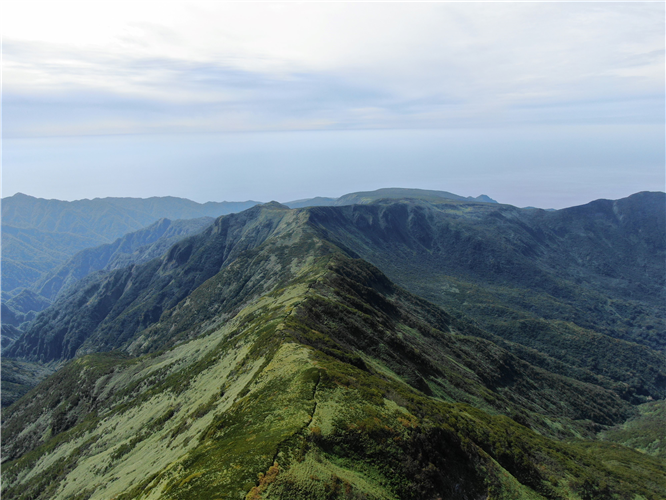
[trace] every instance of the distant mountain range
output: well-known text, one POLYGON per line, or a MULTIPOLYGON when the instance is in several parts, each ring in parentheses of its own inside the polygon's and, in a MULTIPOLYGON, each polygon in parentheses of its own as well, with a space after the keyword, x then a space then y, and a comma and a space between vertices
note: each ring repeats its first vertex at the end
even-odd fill
POLYGON ((40 199, 21 194, 2 199, 2 223, 17 228, 31 228, 50 233, 64 233, 82 235, 96 235, 101 238, 113 240, 129 232, 146 226, 162 218, 177 219, 189 219, 201 217, 215 217, 244 210, 259 203, 255 201, 237 202, 209 202, 202 204, 178 197, 128 198, 97 198, 90 200, 65 201, 40 199))
POLYGON ((57 268, 43 276, 38 282, 33 285, 33 289, 41 296, 53 301, 61 291, 65 290, 72 284, 94 272, 104 270, 108 271, 144 262, 160 256, 173 244, 187 236, 200 232, 213 223, 214 217, 201 217, 201 218, 173 221, 163 218, 147 227, 125 235, 112 243, 107 244, 81 251, 57 268))
MULTIPOLYGON (((169 197, 143 199, 129 198, 110 198, 72 201, 46 200, 20 194, 2 200, 2 227, 3 249, 2 283, 3 325, 20 329, 35 318, 36 313, 47 307, 61 290, 92 272, 140 262, 157 256, 177 240, 203 228, 207 219, 244 210, 259 203, 254 201, 242 202, 209 202, 202 204, 181 198, 169 197), (184 222, 194 218, 199 218, 199 222, 184 222), (168 219, 164 224, 157 219, 168 219), (171 219, 181 219, 172 224, 171 219)), ((450 199, 495 202, 483 195, 475 199, 462 197, 448 192, 393 188, 367 192, 352 193, 337 199, 321 198, 291 202, 294 206, 345 205, 359 203, 369 203, 378 199, 413 198, 434 201, 450 199)), ((11 328, 4 328, 4 346, 16 333, 11 328)))
POLYGON ((348 194, 338 198, 317 197, 309 199, 297 200, 284 203, 291 208, 301 208, 319 206, 341 206, 357 204, 365 204, 382 199, 402 199, 409 198, 432 202, 438 202, 444 200, 451 200, 477 202, 498 203, 486 195, 481 195, 475 198, 471 197, 465 197, 444 191, 398 188, 384 188, 368 192, 357 192, 348 194))
POLYGON ((211 202, 200 204, 183 198, 167 197, 142 199, 130 198, 111 198, 71 201, 47 200, 19 194, 2 199, 2 287, 5 294, 12 294, 16 290, 29 287, 40 279, 44 273, 49 272, 81 250, 112 242, 128 233, 145 227, 163 218, 174 220, 218 216, 244 210, 259 203, 254 201, 240 202, 211 202))

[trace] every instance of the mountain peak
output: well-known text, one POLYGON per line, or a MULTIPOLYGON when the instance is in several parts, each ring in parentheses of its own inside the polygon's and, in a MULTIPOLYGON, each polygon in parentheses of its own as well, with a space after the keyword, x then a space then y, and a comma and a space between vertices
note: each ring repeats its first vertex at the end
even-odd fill
POLYGON ((331 198, 317 197, 310 199, 305 199, 286 202, 286 205, 292 208, 299 208, 313 206, 340 206, 372 203, 379 200, 416 199, 433 203, 440 203, 444 200, 451 200, 465 202, 498 203, 486 195, 481 195, 475 198, 470 196, 466 197, 444 191, 418 189, 414 188, 394 188, 383 188, 372 191, 355 192, 346 194, 338 198, 331 198))
POLYGON ((469 197, 467 198, 470 199, 475 200, 480 202, 493 203, 498 203, 497 201, 484 194, 481 194, 481 195, 475 198, 469 197))
POLYGON ((273 200, 273 201, 268 202, 260 205, 259 206, 264 209, 277 210, 289 210, 291 209, 287 206, 278 202, 273 200))
POLYGON ((18 192, 13 195, 5 198, 26 199, 38 199, 34 197, 20 192, 18 192))

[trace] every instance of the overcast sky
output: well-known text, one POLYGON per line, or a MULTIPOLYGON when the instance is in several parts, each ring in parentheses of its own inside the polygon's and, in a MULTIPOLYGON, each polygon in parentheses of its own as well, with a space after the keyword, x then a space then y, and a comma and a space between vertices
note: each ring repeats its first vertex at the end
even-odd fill
POLYGON ((664 190, 664 3, 284 3, 156 2, 10 2, 3 2, 3 197, 19 192, 47 198, 72 199, 102 196, 179 195, 200 201, 293 199, 396 186, 449 190, 465 196, 483 194, 511 204, 562 207, 602 197, 619 198, 640 190, 664 190))

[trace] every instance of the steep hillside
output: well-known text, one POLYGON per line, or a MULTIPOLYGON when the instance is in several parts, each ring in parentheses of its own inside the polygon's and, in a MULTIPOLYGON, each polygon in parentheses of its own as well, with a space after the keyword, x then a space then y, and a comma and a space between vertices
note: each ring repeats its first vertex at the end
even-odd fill
POLYGON ((94 235, 48 232, 32 228, 20 228, 12 226, 3 219, 1 228, 2 234, 2 279, 3 293, 19 291, 37 281, 43 273, 47 272, 77 252, 89 247, 93 247, 108 241, 94 235))
POLYGON ((588 441, 565 444, 555 437, 622 420, 628 406, 609 391, 557 377, 526 364, 492 343, 461 334, 462 325, 444 312, 395 286, 375 268, 360 260, 350 258, 325 241, 295 227, 266 239, 260 246, 239 253, 240 267, 227 266, 169 311, 133 344, 134 351, 161 344, 164 348, 138 358, 115 353, 87 355, 71 362, 3 413, 3 497, 8 498, 277 498, 292 499, 375 498, 391 499, 480 498, 622 498, 636 495, 657 500, 666 487, 663 461, 620 446, 588 441), (270 267, 280 277, 260 295, 238 293, 247 299, 231 318, 219 297, 244 267, 260 265, 278 248, 286 251, 270 267), (513 420, 499 413, 513 413, 513 420))
POLYGON ((202 231, 214 221, 210 216, 202 218, 172 221, 164 218, 145 228, 125 235, 111 243, 84 250, 78 253, 57 268, 41 277, 32 287, 37 294, 52 301, 63 291, 76 282, 96 271, 119 269, 130 265, 142 263, 162 255, 176 242, 190 235, 196 234, 202 231))
POLYGON ((8 406, 20 398, 36 385, 55 371, 53 367, 47 367, 42 364, 20 361, 4 358, 0 366, 1 370, 1 381, 2 385, 1 390, 2 397, 1 402, 2 407, 8 406))
MULTIPOLYGON (((58 362, 81 354, 121 348, 142 353, 136 342, 147 328, 161 321, 171 325, 172 319, 163 315, 222 269, 233 263, 235 275, 226 275, 228 282, 219 286, 218 305, 212 310, 230 315, 246 298, 261 295, 283 277, 272 267, 277 261, 282 270, 290 258, 303 258, 291 246, 277 245, 278 237, 287 234, 310 235, 303 242, 318 240, 342 241, 342 249, 372 257, 386 272, 405 279, 403 285, 439 304, 458 307, 457 317, 468 333, 492 342, 528 363, 557 374, 612 390, 626 400, 643 403, 648 396, 659 398, 666 396, 665 356, 646 346, 609 337, 602 327, 617 324, 617 317, 609 321, 604 316, 609 300, 620 301, 590 290, 592 285, 563 282, 536 258, 528 258, 518 251, 530 242, 506 244, 517 237, 510 231, 531 235, 519 224, 496 235, 486 219, 497 220, 495 206, 460 204, 440 206, 411 201, 376 205, 291 211, 279 204, 269 204, 219 219, 205 232, 176 244, 161 259, 85 279, 35 320, 30 329, 5 351, 6 356, 38 362, 58 362), (505 272, 486 273, 481 259, 504 260, 505 272), (470 281, 452 278, 447 273, 463 275, 470 281), (453 293, 441 285, 463 289, 453 293), (573 295, 554 295, 562 290, 573 295), (259 253, 242 253, 253 248, 259 253), (558 319, 563 310, 568 316, 558 319)), ((565 257, 559 271, 568 272, 565 257)), ((160 343, 172 336, 170 327, 160 343)), ((147 343, 151 350, 164 345, 147 343)), ((611 330, 613 337, 625 333, 611 330)), ((298 250, 305 253, 309 242, 298 250)), ((642 302, 640 307, 657 309, 642 302)), ((553 244, 545 250, 554 254, 553 244)))
POLYGON ((659 442, 664 437, 658 422, 666 389, 666 357, 633 329, 618 330, 628 304, 648 313, 630 320, 643 325, 662 308, 657 297, 663 253, 660 216, 650 206, 660 195, 648 194, 608 203, 602 201, 564 214, 454 201, 434 204, 416 200, 294 210, 273 202, 218 219, 204 231, 176 243, 160 258, 112 271, 93 273, 70 288, 8 348, 17 391, 41 363, 64 366, 2 412, 3 497, 13 499, 117 498, 452 499, 662 499, 666 490, 666 469, 659 442), (605 318, 611 306, 621 319, 605 318), (628 239, 614 248, 611 240, 628 239))
MULTIPOLYGON (((537 320, 560 320, 616 338, 639 343, 661 351, 666 348, 665 300, 666 225, 664 221, 665 193, 640 193, 626 199, 614 201, 600 200, 585 206, 551 212, 521 209, 503 205, 446 202, 431 204, 419 201, 380 202, 346 207, 320 207, 310 209, 312 223, 318 226, 326 237, 376 265, 398 284, 427 299, 473 318, 481 325, 501 334, 508 329, 515 333, 525 330, 514 321, 529 321, 530 330, 550 328, 549 324, 537 320)), ((512 340, 527 341, 526 335, 513 336, 512 340)))
POLYGON ((3 324, 2 327, 1 340, 2 344, 2 348, 6 347, 20 336, 22 332, 12 325, 10 324, 3 324))
POLYGON ((601 433, 600 437, 604 440, 629 446, 647 454, 666 459, 666 427, 664 423, 666 419, 666 400, 647 402, 639 406, 639 413, 625 423, 611 428, 601 433))
MULTIPOLYGON (((27 289, 22 289, 21 292, 13 296, 3 295, 3 306, 5 306, 12 311, 16 315, 22 315, 18 317, 19 323, 27 320, 27 318, 31 313, 35 314, 49 306, 52 301, 47 298, 27 289)), ((5 323, 4 317, 2 322, 5 323)))
POLYGON ((243 251, 259 246, 276 231, 282 231, 294 224, 299 215, 281 205, 274 203, 250 209, 240 214, 219 218, 201 234, 189 237, 172 246, 163 257, 100 275, 93 275, 79 282, 52 307, 40 314, 25 334, 6 350, 5 355, 44 363, 74 357, 81 348, 84 353, 114 349, 132 340, 137 332, 156 322, 164 311, 174 306, 199 286, 237 258, 243 251))

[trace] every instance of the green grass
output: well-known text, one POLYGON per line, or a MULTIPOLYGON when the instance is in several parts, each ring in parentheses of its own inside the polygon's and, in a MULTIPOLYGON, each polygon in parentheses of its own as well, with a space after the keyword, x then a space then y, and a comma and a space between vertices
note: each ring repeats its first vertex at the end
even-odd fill
MULTIPOLYGON (((547 372, 529 364, 494 343, 474 335, 477 329, 393 285, 377 268, 337 252, 327 244, 286 231, 286 240, 275 240, 253 250, 209 280, 143 332, 145 355, 134 359, 115 353, 78 358, 33 390, 30 398, 3 413, 3 446, 14 460, 3 464, 3 495, 7 498, 64 498, 78 494, 92 498, 142 499, 241 498, 401 499, 481 497, 539 499, 642 498, 657 500, 666 488, 663 460, 615 444, 571 438, 591 436, 630 415, 630 405, 611 390, 547 372), (225 286, 254 290, 226 307, 216 308, 232 295, 225 286)), ((661 407, 644 412, 656 423, 661 407)))
POLYGON ((602 432, 600 436, 602 440, 621 444, 635 449, 649 455, 666 459, 666 400, 646 403, 638 407, 638 415, 621 425, 614 427, 602 432))

